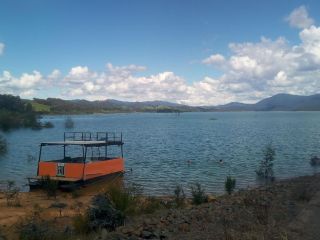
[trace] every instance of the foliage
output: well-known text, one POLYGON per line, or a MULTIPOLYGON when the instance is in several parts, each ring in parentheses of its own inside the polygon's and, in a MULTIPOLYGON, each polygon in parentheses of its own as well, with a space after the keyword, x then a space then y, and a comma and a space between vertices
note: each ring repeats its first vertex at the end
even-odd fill
POLYGON ((105 194, 98 194, 92 199, 91 204, 87 212, 88 224, 89 229, 92 230, 96 230, 100 229, 105 228, 110 231, 114 231, 117 227, 123 225, 125 217, 123 213, 115 208, 114 207, 112 203, 105 194))
POLYGON ((231 177, 232 176, 227 176, 225 183, 225 190, 229 195, 233 192, 236 185, 236 179, 231 177))
POLYGON ((316 156, 313 156, 310 160, 310 165, 313 166, 319 166, 320 164, 320 158, 316 156))
POLYGON ((292 198, 298 201, 302 201, 309 202, 312 198, 316 191, 312 187, 307 184, 297 184, 293 190, 292 193, 292 198))
POLYGON ((0 154, 5 154, 7 151, 7 142, 5 138, 1 135, 0 136, 0 154))
POLYGON ((22 100, 18 97, 10 95, 0 95, 0 129, 4 130, 8 130, 12 128, 27 127, 32 127, 30 128, 39 127, 40 123, 38 121, 36 113, 33 110, 31 104, 22 100))
POLYGON ((112 201, 113 205, 117 210, 121 211, 124 215, 128 215, 133 214, 137 211, 139 198, 139 190, 138 188, 134 186, 126 187, 120 186, 116 184, 112 184, 114 185, 110 185, 106 194, 107 194, 108 198, 112 201))
POLYGON ((141 210, 142 213, 150 214, 155 212, 163 207, 161 200, 155 197, 148 196, 145 200, 140 203, 142 203, 141 210))
POLYGON ((267 225, 269 221, 270 215, 270 211, 272 206, 271 204, 272 200, 272 196, 271 191, 270 193, 268 189, 263 191, 257 192, 252 192, 248 191, 243 199, 243 201, 244 205, 248 208, 252 208, 252 212, 253 214, 256 218, 258 222, 259 223, 263 225, 267 225))
POLYGON ((79 214, 75 216, 74 216, 72 220, 72 224, 74 229, 76 233, 82 234, 86 234, 90 231, 89 226, 89 221, 87 215, 83 215, 79 214))
POLYGON ((50 111, 50 106, 40 103, 36 102, 37 101, 33 101, 31 102, 32 106, 32 107, 35 112, 42 113, 49 113, 50 111))
POLYGON ((81 195, 79 191, 75 190, 74 189, 71 193, 72 198, 76 199, 77 198, 81 196, 79 195, 81 195))
POLYGON ((205 193, 205 191, 202 187, 200 183, 196 183, 195 185, 191 186, 192 202, 193 204, 197 205, 208 202, 208 197, 205 193))
POLYGON ((74 122, 72 118, 71 117, 67 117, 65 121, 65 127, 66 129, 70 129, 74 128, 74 122))
POLYGON ((56 198, 58 187, 58 182, 51 179, 50 176, 43 176, 41 180, 41 185, 46 192, 48 197, 48 198, 52 197, 56 198))
POLYGON ((260 162, 260 166, 258 170, 256 170, 256 173, 258 177, 266 180, 273 180, 274 176, 273 169, 273 162, 275 158, 276 153, 274 147, 270 144, 268 144, 263 151, 264 155, 264 159, 260 162))
POLYGON ((59 215, 61 218, 62 214, 62 209, 66 208, 68 205, 66 203, 58 202, 54 202, 56 203, 52 203, 50 206, 51 208, 55 208, 59 209, 59 215))
POLYGON ((14 181, 7 181, 7 185, 6 189, 4 193, 6 198, 7 204, 7 206, 21 206, 20 203, 19 192, 21 190, 17 187, 16 186, 14 181))
POLYGON ((69 234, 71 233, 64 232, 55 228, 53 222, 46 220, 40 218, 35 216, 29 216, 24 219, 16 225, 16 228, 19 235, 19 239, 22 240, 46 240, 67 239, 69 234))
POLYGON ((185 199, 186 197, 182 186, 181 185, 177 185, 174 191, 174 201, 176 206, 179 207, 183 207, 185 204, 185 199))
POLYGON ((46 121, 48 122, 46 122, 42 125, 44 129, 45 128, 54 128, 54 126, 52 122, 46 121))

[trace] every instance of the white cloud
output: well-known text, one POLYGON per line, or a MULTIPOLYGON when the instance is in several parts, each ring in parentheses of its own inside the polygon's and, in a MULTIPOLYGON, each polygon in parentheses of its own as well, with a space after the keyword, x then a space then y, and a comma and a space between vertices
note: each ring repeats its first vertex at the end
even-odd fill
MULTIPOLYGON (((229 53, 225 55, 219 54, 213 54, 204 59, 202 63, 221 70, 223 75, 216 77, 206 76, 201 80, 190 83, 170 70, 153 74, 145 74, 146 67, 137 65, 117 66, 107 63, 104 70, 99 72, 92 70, 87 66, 76 66, 71 68, 67 74, 62 74, 57 68, 45 77, 40 72, 24 73, 19 77, 14 77, 9 71, 4 71, 0 77, 0 92, 19 94, 26 97, 36 96, 39 91, 50 92, 51 88, 60 89, 61 96, 65 98, 82 98, 92 100, 112 98, 122 100, 134 101, 157 100, 162 100, 194 105, 211 105, 222 104, 235 101, 254 102, 263 98, 282 92, 296 94, 307 95, 318 93, 320 86, 320 27, 304 23, 304 28, 299 31, 300 42, 292 46, 283 36, 273 40, 263 37, 257 42, 229 43, 229 53)), ((306 18, 310 19, 306 13, 306 18)))
POLYGON ((60 70, 56 69, 54 69, 48 76, 49 79, 58 79, 61 75, 61 74, 60 70))
POLYGON ((281 92, 300 94, 312 94, 317 93, 320 88, 320 70, 320 28, 315 26, 311 26, 302 30, 299 35, 301 40, 300 44, 292 46, 283 38, 279 38, 274 41, 263 37, 260 42, 252 43, 230 44, 229 47, 232 53, 230 57, 225 59, 224 68, 225 70, 223 75, 217 79, 219 90, 230 96, 237 95, 237 100, 250 100, 255 101, 261 98, 281 92))
POLYGON ((308 16, 308 12, 305 6, 301 6, 293 10, 287 18, 286 16, 286 21, 288 21, 290 25, 291 26, 297 28, 304 29, 302 28, 307 28, 314 24, 314 20, 308 16))
POLYGON ((223 64, 225 61, 225 59, 223 55, 219 54, 215 54, 213 55, 212 55, 202 61, 204 64, 211 65, 216 65, 223 64))
POLYGON ((86 82, 88 78, 89 79, 93 78, 97 75, 95 74, 97 73, 89 71, 89 68, 86 66, 78 66, 71 68, 71 69, 68 74, 65 78, 65 82, 66 84, 70 83, 77 84, 82 84, 86 82))
POLYGON ((23 97, 29 97, 34 94, 36 94, 36 91, 42 87, 45 86, 45 80, 41 74, 41 73, 37 71, 33 71, 32 73, 23 73, 20 77, 16 77, 11 74, 11 73, 7 71, 3 71, 2 75, 0 75, 0 92, 9 94, 20 95, 23 97))
POLYGON ((5 44, 0 42, 0 55, 2 55, 4 51, 5 45, 5 44))

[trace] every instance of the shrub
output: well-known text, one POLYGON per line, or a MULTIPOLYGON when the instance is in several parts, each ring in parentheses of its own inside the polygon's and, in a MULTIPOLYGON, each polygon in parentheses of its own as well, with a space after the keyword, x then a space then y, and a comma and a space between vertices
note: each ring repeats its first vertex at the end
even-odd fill
POLYGON ((7 181, 7 186, 5 192, 6 199, 7 203, 7 206, 21 206, 20 202, 19 193, 20 189, 17 187, 16 186, 14 181, 7 181))
POLYGON ((316 156, 313 156, 310 160, 310 165, 313 166, 319 166, 320 164, 320 158, 316 156))
POLYGON ((33 206, 32 216, 33 215, 35 217, 40 217, 40 215, 43 211, 43 208, 37 203, 36 202, 33 206))
POLYGON ((0 136, 0 154, 5 154, 7 151, 7 142, 5 138, 1 135, 0 136))
POLYGON ((54 128, 54 127, 53 123, 52 123, 48 121, 43 124, 43 128, 54 128))
POLYGON ((68 205, 64 203, 60 202, 54 202, 56 203, 52 203, 50 206, 50 208, 55 208, 59 209, 59 215, 61 218, 62 214, 62 209, 66 208, 68 205))
POLYGON ((275 150, 271 144, 268 144, 263 151, 264 155, 264 159, 260 162, 260 166, 258 170, 256 170, 256 173, 258 177, 266 180, 273 180, 274 176, 273 169, 273 162, 275 158, 276 152, 275 154, 275 150))
POLYGON ((104 228, 110 231, 114 231, 117 227, 123 225, 125 217, 123 213, 119 210, 115 209, 111 202, 107 197, 106 195, 102 194, 98 194, 92 199, 90 208, 88 209, 87 214, 88 222, 88 226, 90 230, 96 230, 104 228))
POLYGON ((70 129, 74 128, 74 122, 72 118, 71 117, 67 117, 65 121, 65 127, 66 129, 70 129))
POLYGON ((41 178, 41 184, 44 190, 46 191, 48 198, 52 197, 56 198, 56 196, 58 188, 58 182, 51 179, 50 176, 46 176, 41 178))
POLYGON ((31 104, 26 102, 18 97, 10 95, 0 95, 0 129, 4 130, 8 130, 12 128, 27 127, 33 127, 39 125, 38 119, 36 114, 33 110, 31 104))
POLYGON ((236 185, 236 179, 235 179, 230 176, 229 175, 226 179, 225 184, 225 190, 229 195, 233 192, 236 185))
POLYGON ((193 204, 197 205, 208 202, 208 197, 205 193, 205 192, 200 183, 196 183, 195 185, 191 186, 192 202, 193 204))
POLYGON ((183 207, 185 203, 185 199, 186 197, 182 186, 181 185, 177 185, 174 191, 174 201, 176 206, 179 207, 183 207))
POLYGON ((149 214, 153 213, 158 210, 162 208, 164 206, 161 204, 161 200, 158 199, 154 197, 149 197, 140 203, 142 203, 141 210, 142 211, 140 212, 149 214))
POLYGON ((77 198, 81 196, 79 195, 81 195, 79 191, 75 190, 74 189, 71 193, 72 198, 76 199, 77 198))
POLYGON ((315 189, 314 189, 310 186, 308 184, 302 183, 303 184, 298 184, 297 186, 293 188, 292 193, 292 197, 294 200, 301 201, 309 202, 312 198, 315 193, 315 189))
POLYGON ((87 215, 83 215, 79 214, 74 217, 73 216, 72 223, 73 227, 76 233, 81 234, 86 234, 88 233, 90 229, 89 228, 89 223, 87 215))
POLYGON ((48 238, 49 232, 49 227, 47 222, 38 221, 34 218, 30 219, 29 219, 24 223, 20 223, 17 228, 18 228, 19 234, 19 239, 22 240, 37 240, 50 239, 48 238))
POLYGON ((125 215, 128 215, 133 214, 137 211, 139 198, 139 190, 134 186, 128 187, 124 187, 114 184, 110 186, 109 187, 107 193, 106 193, 108 197, 112 202, 114 207, 125 215))
POLYGON ((49 240, 64 239, 68 239, 69 236, 70 238, 70 233, 64 232, 55 228, 54 223, 50 221, 44 220, 43 219, 32 216, 33 217, 28 217, 24 219, 19 223, 15 226, 18 232, 20 240, 49 240))

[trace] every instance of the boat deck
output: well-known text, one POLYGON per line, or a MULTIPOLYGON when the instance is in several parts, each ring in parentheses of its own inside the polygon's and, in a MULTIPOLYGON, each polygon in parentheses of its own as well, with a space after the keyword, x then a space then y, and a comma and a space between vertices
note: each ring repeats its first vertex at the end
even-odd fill
MULTIPOLYGON (((82 179, 76 178, 61 177, 55 176, 50 176, 50 180, 58 181, 71 182, 76 182, 81 180, 82 179)), ((37 176, 33 177, 28 177, 29 180, 42 180, 43 178, 43 176, 37 176)))
POLYGON ((42 141, 41 146, 46 146, 61 145, 65 146, 72 145, 89 146, 96 146, 96 147, 100 146, 117 145, 123 145, 123 142, 120 140, 116 140, 98 141, 94 141, 90 140, 84 141, 71 141, 67 140, 65 141, 47 142, 43 142, 42 141))

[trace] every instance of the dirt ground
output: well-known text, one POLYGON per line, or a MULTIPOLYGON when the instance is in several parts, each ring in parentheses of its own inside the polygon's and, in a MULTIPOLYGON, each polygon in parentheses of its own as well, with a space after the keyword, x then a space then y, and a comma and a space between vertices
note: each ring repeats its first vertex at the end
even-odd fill
POLYGON ((24 219, 38 213, 41 218, 49 220, 52 219, 56 219, 62 225, 71 225, 72 217, 77 214, 85 212, 92 197, 100 192, 105 192, 111 182, 100 182, 84 187, 80 188, 73 193, 58 191, 55 197, 48 197, 46 192, 42 190, 33 190, 29 192, 20 192, 18 195, 18 202, 14 201, 10 201, 9 207, 8 204, 5 192, 0 192, 0 233, 8 239, 14 239, 18 238, 16 233, 17 227, 16 225, 24 219), (60 209, 56 207, 51 207, 58 203, 63 203, 67 205, 61 210, 61 216, 60 213, 60 209))

